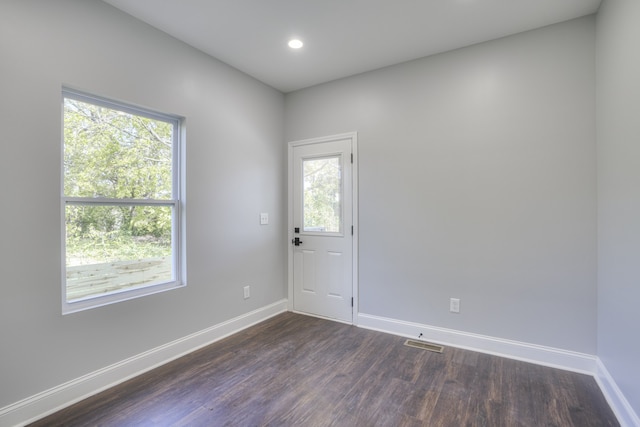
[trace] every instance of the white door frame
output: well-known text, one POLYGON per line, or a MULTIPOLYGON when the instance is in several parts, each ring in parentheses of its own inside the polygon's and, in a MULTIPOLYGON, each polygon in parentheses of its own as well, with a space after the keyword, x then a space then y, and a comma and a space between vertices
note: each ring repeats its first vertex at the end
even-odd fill
POLYGON ((295 141, 288 142, 288 222, 287 234, 288 256, 288 311, 294 311, 293 268, 293 246, 291 243, 293 236, 294 221, 293 214, 293 149, 298 146, 330 142, 339 140, 350 139, 352 148, 353 159, 352 168, 352 197, 353 233, 352 246, 353 250, 352 257, 352 295, 353 299, 352 324, 357 325, 358 306, 358 240, 359 233, 358 220, 358 173, 357 132, 350 132, 341 134, 295 141))

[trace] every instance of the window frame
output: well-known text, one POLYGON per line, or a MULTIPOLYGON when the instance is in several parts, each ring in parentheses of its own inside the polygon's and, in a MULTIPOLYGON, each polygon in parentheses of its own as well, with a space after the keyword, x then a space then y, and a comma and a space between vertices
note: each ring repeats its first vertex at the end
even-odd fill
POLYGON ((68 314, 111 304, 186 286, 184 247, 183 236, 184 236, 183 205, 182 195, 184 191, 183 184, 184 170, 183 159, 184 119, 178 116, 156 112, 142 107, 63 87, 61 99, 61 175, 60 182, 61 204, 61 241, 62 277, 61 290, 62 314, 68 314), (169 123, 173 126, 172 143, 172 193, 170 199, 138 199, 95 197, 73 197, 65 195, 64 176, 65 141, 64 137, 65 125, 64 121, 65 115, 64 107, 65 99, 70 99, 138 116, 169 123), (66 206, 77 206, 83 205, 96 206, 163 206, 172 208, 171 243, 172 267, 172 276, 171 281, 137 286, 130 289, 123 289, 103 294, 84 297, 69 301, 67 299, 66 206))

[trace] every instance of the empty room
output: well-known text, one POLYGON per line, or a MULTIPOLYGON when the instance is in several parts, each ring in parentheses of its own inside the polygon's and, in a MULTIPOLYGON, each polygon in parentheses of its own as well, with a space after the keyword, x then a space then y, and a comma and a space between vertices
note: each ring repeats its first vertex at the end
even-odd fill
POLYGON ((640 321, 640 181, 640 3, 635 0, 321 0, 0 0, 0 116, 3 140, 0 173, 6 198, 2 208, 0 328, 0 425, 405 426, 640 426, 640 345, 636 330, 640 321))

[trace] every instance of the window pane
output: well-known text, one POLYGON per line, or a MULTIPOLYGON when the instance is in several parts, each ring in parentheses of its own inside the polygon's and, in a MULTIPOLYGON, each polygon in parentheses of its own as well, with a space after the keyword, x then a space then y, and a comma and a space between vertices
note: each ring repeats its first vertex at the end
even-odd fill
POLYGON ((303 231, 314 232, 341 232, 342 222, 341 188, 342 190, 340 157, 334 157, 303 160, 303 167, 304 203, 303 201, 304 220, 303 231))
POLYGON ((172 156, 173 124, 71 99, 64 98, 64 194, 69 197, 95 197, 145 199, 172 199, 172 156))
POLYGON ((184 275, 181 269, 180 196, 180 162, 176 155, 180 150, 180 118, 142 109, 90 95, 63 89, 63 195, 65 243, 63 265, 66 278, 63 283, 63 313, 69 313, 183 286, 184 275))
POLYGON ((137 287, 169 282, 175 278, 172 262, 172 206, 110 205, 75 205, 69 204, 65 206, 67 300, 70 301, 137 287))

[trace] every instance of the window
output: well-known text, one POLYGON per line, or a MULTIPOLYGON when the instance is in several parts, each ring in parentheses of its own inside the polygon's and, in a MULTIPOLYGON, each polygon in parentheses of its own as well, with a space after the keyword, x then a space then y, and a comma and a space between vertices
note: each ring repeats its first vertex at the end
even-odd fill
POLYGON ((323 158, 307 159, 303 160, 303 206, 303 230, 307 232, 342 233, 342 209, 341 194, 342 190, 341 161, 340 155, 323 158))
POLYGON ((63 270, 63 313, 69 313, 182 286, 181 256, 180 139, 180 118, 154 112, 65 89, 63 93, 63 144, 62 191, 64 251, 63 270))

